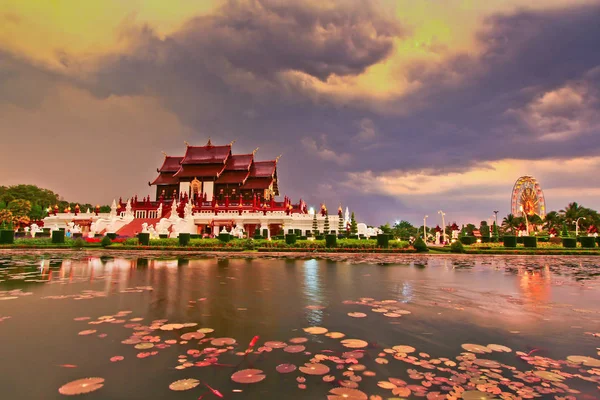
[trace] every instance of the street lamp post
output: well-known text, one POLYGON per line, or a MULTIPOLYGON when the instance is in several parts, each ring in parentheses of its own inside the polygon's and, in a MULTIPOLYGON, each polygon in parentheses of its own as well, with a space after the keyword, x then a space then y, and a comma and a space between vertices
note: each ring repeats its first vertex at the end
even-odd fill
POLYGON ((442 218, 442 235, 444 244, 446 243, 445 220, 444 218, 445 214, 441 209, 440 211, 439 209, 438 214, 440 214, 442 218))
POLYGON ((428 241, 427 240, 426 225, 426 220, 428 217, 428 215, 425 215, 424 218, 424 242, 428 241))
POLYGON ((575 225, 576 223, 576 238, 578 237, 579 225, 579 220, 581 219, 586 220, 586 218, 584 217, 580 217, 576 220, 575 225))

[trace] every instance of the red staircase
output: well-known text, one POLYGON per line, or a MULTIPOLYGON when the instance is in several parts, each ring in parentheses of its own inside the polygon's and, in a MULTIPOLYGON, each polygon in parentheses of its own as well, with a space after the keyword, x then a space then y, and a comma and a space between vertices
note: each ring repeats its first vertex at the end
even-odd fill
POLYGON ((160 221, 160 218, 136 218, 128 224, 124 226, 116 232, 118 236, 129 237, 134 237, 143 230, 142 224, 147 223, 149 227, 151 225, 157 226, 155 224, 160 221))

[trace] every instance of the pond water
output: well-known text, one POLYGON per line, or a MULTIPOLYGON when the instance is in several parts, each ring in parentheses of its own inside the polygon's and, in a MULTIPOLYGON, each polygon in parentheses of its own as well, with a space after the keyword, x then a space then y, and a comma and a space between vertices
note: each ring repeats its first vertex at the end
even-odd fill
POLYGON ((83 399, 274 399, 364 399, 417 398, 438 399, 535 398, 597 398, 600 391, 600 269, 596 258, 455 256, 401 257, 386 265, 310 259, 151 257, 81 254, 0 255, 0 399, 61 399, 78 392, 83 399))

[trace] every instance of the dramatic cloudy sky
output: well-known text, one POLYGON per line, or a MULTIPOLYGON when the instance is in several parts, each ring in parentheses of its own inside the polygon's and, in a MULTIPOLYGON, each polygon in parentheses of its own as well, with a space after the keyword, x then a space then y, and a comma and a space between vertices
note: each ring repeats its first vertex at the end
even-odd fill
POLYGON ((161 150, 173 155, 184 153, 184 141, 203 145, 209 136, 219 145, 237 139, 234 150, 247 153, 260 146, 257 157, 271 159, 283 153, 279 166, 280 189, 294 199, 302 197, 312 206, 324 202, 333 210, 341 202, 356 212, 359 219, 374 224, 403 218, 419 224, 425 213, 436 223, 436 211, 443 208, 449 221, 474 222, 489 218, 494 210, 509 213, 512 184, 520 175, 533 174, 543 185, 549 209, 560 209, 571 200, 599 210, 600 206, 600 2, 583 0, 372 0, 243 0, 235 1, 145 0, 4 0, 0 2, 0 185, 32 183, 47 187, 74 201, 108 204, 114 197, 153 193, 147 185, 162 161, 161 150))

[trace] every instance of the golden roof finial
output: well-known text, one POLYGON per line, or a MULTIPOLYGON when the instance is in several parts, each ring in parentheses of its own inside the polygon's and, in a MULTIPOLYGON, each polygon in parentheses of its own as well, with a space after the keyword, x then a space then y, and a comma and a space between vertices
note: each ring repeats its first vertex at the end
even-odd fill
POLYGON ((275 162, 277 163, 282 156, 282 154, 280 154, 280 155, 276 157, 275 162))
POLYGON ((208 141, 206 145, 207 146, 212 146, 211 138, 209 136, 208 141))
POLYGON ((233 140, 229 143, 229 146, 231 146, 237 141, 235 139, 233 140))
POLYGON ((165 158, 168 157, 167 153, 163 151, 160 152, 164 155, 165 158))
POLYGON ((259 149, 259 147, 258 147, 254 149, 252 153, 253 155, 256 154, 256 153, 259 149))
POLYGON ((190 144, 186 141, 184 141, 184 144, 188 147, 190 147, 190 144))

